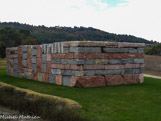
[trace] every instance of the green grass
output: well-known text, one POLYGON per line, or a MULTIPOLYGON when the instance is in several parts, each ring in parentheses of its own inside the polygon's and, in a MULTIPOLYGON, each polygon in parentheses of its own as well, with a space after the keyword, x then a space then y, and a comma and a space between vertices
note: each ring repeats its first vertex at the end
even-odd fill
POLYGON ((149 78, 145 78, 145 82, 143 84, 133 85, 128 85, 112 86, 92 88, 73 88, 61 86, 30 80, 12 77, 6 75, 6 71, 1 69, 0 74, 0 81, 9 84, 19 87, 33 90, 34 91, 46 94, 58 96, 71 99, 76 101, 82 105, 83 107, 83 115, 86 116, 90 117, 92 119, 96 119, 96 121, 150 121, 161 121, 161 80, 157 79, 149 78))
POLYGON ((0 70, 5 69, 6 69, 6 59, 1 59, 0 57, 0 70))

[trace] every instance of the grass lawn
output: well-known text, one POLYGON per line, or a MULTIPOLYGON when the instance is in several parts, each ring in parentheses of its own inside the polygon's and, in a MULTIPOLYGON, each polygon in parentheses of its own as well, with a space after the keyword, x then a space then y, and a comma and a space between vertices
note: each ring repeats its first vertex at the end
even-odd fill
POLYGON ((30 80, 12 77, 6 75, 6 71, 1 69, 0 74, 0 81, 19 87, 24 88, 30 89, 38 92, 47 94, 54 95, 67 98, 72 99, 80 103, 83 107, 83 115, 90 117, 92 119, 96 119, 96 121, 150 121, 161 121, 161 80, 157 79, 149 78, 145 78, 145 82, 143 84, 135 85, 125 85, 117 86, 90 88, 73 88, 61 86, 30 80))

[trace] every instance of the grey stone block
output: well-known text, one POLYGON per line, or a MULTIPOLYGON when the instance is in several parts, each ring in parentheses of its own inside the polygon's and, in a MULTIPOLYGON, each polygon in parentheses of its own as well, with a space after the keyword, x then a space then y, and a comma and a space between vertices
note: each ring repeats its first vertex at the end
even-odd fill
POLYGON ((33 72, 37 72, 37 68, 36 64, 32 64, 32 70, 33 72))
POLYGON ((53 64, 61 64, 61 59, 52 59, 51 62, 53 64))
POLYGON ((27 46, 21 46, 22 48, 22 53, 27 53, 27 46))
POLYGON ((138 69, 133 69, 133 74, 141 74, 143 72, 141 68, 136 68, 138 69))
POLYGON ((44 55, 43 53, 42 58, 42 63, 45 64, 47 63, 47 55, 44 55))
MULTIPOLYGON (((76 74, 73 76, 84 76, 84 71, 75 71, 74 73, 76 74)), ((73 73, 73 72, 72 71, 72 73, 73 73)))
POLYGON ((105 72, 109 75, 115 75, 122 74, 122 70, 117 69, 119 70, 113 69, 115 70, 108 70, 105 72))
POLYGON ((27 60, 22 60, 22 63, 23 67, 27 67, 27 60))
POLYGON ((51 74, 49 74, 49 83, 55 83, 55 75, 51 74))
POLYGON ((138 53, 144 53, 144 48, 138 48, 137 51, 138 49, 138 53))
POLYGON ((124 74, 133 74, 133 69, 125 69, 124 72, 124 74))
POLYGON ((129 53, 137 53, 137 49, 133 48, 129 48, 129 53))
POLYGON ((87 59, 86 62, 86 64, 96 64, 96 59, 87 59))
POLYGON ((36 56, 37 52, 37 49, 32 49, 32 56, 36 56))
POLYGON ((70 52, 75 53, 101 53, 102 51, 101 52, 101 47, 70 47, 70 52))
POLYGON ((17 64, 13 64, 13 67, 14 71, 18 71, 18 65, 17 64))
POLYGON ((62 70, 62 75, 73 75, 74 76, 75 75, 75 71, 69 70, 62 70))
POLYGON ((69 47, 63 47, 63 53, 70 53, 69 47))
POLYGON ((103 51, 107 53, 125 53, 129 52, 129 48, 103 48, 103 51))
POLYGON ((47 54, 47 44, 43 44, 42 47, 42 54, 47 54))
POLYGON ((16 58, 13 59, 13 64, 18 64, 18 59, 16 58))
POLYGON ((143 64, 144 63, 144 59, 136 58, 134 59, 134 63, 137 63, 135 64, 139 63, 143 64))
POLYGON ((32 63, 35 64, 36 64, 36 57, 32 57, 32 63))
POLYGON ((121 64, 121 59, 110 59, 108 60, 109 64, 121 64))
POLYGON ((71 76, 63 76, 63 80, 62 78, 63 82, 61 83, 65 86, 71 86, 71 76))
POLYGON ((84 70, 84 75, 87 76, 94 76, 95 74, 95 70, 84 70))
POLYGON ((127 64, 131 63, 134 63, 134 59, 130 58, 128 59, 121 59, 121 63, 125 64, 129 63, 127 64))
POLYGON ((85 64, 86 60, 84 59, 61 59, 61 64, 85 64))
POLYGON ((107 73, 107 71, 105 70, 95 70, 95 75, 106 75, 107 73))
POLYGON ((51 69, 51 73, 54 74, 62 74, 61 70, 59 69, 51 69))
POLYGON ((19 77, 18 71, 14 71, 14 75, 15 77, 19 77))
POLYGON ((22 59, 27 59, 27 53, 22 53, 22 59))
POLYGON ((42 64, 42 72, 45 73, 47 72, 47 65, 46 64, 42 64))

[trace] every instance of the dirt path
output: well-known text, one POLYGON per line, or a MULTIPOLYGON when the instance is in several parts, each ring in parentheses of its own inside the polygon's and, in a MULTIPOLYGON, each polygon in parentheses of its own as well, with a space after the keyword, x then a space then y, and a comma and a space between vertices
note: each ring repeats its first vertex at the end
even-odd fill
POLYGON ((18 111, 11 110, 5 107, 1 106, 0 107, 0 121, 44 121, 39 118, 41 117, 34 117, 36 118, 29 116, 25 115, 21 115, 18 111))
POLYGON ((154 78, 161 79, 161 76, 150 75, 148 74, 144 74, 145 77, 150 77, 154 78))

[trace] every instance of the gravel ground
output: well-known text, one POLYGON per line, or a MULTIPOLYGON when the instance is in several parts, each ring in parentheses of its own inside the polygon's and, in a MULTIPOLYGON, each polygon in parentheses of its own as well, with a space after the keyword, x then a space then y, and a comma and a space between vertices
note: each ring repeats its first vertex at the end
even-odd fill
POLYGON ((29 116, 25 115, 21 115, 18 111, 11 110, 5 107, 1 106, 0 107, 0 121, 44 121, 40 119, 42 118, 38 117, 34 119, 34 117, 29 116))

